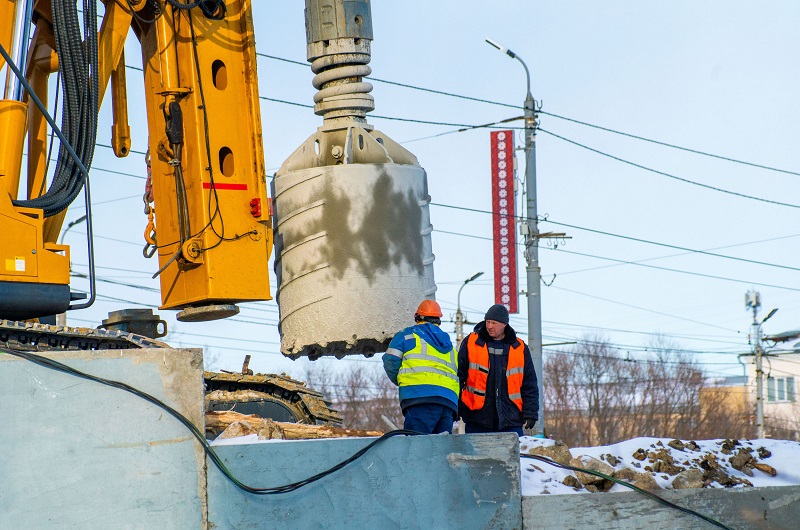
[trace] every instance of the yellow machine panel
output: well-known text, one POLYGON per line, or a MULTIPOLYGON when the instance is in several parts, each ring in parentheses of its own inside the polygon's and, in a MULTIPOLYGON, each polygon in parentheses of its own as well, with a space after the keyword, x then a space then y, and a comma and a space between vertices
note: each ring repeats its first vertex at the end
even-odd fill
POLYGON ((151 169, 163 309, 180 309, 194 306, 271 299, 269 290, 268 259, 273 244, 266 188, 255 63, 255 50, 249 1, 229 5, 225 20, 211 20, 186 11, 175 11, 167 4, 164 14, 141 35, 150 140, 151 169))

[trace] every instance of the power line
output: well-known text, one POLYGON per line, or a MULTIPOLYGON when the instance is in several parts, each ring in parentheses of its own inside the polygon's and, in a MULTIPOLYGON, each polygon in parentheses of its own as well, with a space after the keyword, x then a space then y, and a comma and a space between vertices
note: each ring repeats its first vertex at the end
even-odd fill
POLYGON ((553 251, 610 261, 642 267, 684 274, 701 277, 751 285, 761 286, 790 291, 800 292, 800 288, 796 288, 778 285, 762 283, 749 280, 743 280, 715 275, 682 270, 636 262, 600 256, 576 251, 572 251, 561 249, 548 249, 553 251))
POLYGON ((548 218, 544 218, 541 222, 551 223, 552 224, 599 234, 632 241, 649 244, 682 251, 727 259, 766 266, 796 271, 800 271, 800 268, 754 260, 721 254, 703 250, 699 250, 666 243, 657 242, 631 236, 627 236, 599 230, 553 221, 548 218))
MULTIPOLYGON (((796 288, 771 284, 749 280, 743 280, 715 275, 677 269, 647 264, 634 261, 624 260, 575 251, 545 247, 540 247, 548 250, 597 259, 614 262, 623 265, 631 265, 670 272, 695 276, 706 278, 758 286, 769 287, 777 289, 800 292, 800 288, 796 288)), ((446 234, 488 241, 493 241, 493 238, 487 237, 435 229, 432 231, 446 234)), ((518 243, 520 247, 524 243, 518 243)))
MULTIPOLYGON (((638 238, 564 223, 553 221, 548 218, 544 218, 540 221, 560 226, 582 230, 608 236, 684 251, 690 253, 696 253, 738 261, 791 270, 800 271, 800 268, 791 267, 789 266, 764 262, 715 253, 705 250, 698 250, 685 247, 638 238)), ((500 215, 492 211, 440 203, 432 202, 429 205, 440 207, 492 215, 500 215)), ((450 232, 437 229, 433 231, 468 237, 493 241, 493 238, 490 238, 454 232, 450 232)), ((625 261, 624 264, 635 264, 645 266, 641 262, 625 261)), ((642 261, 647 261, 660 258, 650 258, 642 261)), ((521 217, 515 216, 516 219, 522 219, 521 217)), ((795 235, 784 237, 797 237, 795 235)), ((762 242, 757 240, 755 243, 762 242)))
POLYGON ((761 202, 787 207, 800 209, 800 205, 791 204, 753 196, 697 182, 639 164, 621 158, 590 147, 543 129, 537 129, 542 132, 566 142, 598 154, 643 170, 657 174, 689 184, 715 191, 761 202))
MULTIPOLYGON (((145 157, 146 153, 147 152, 130 149, 127 151, 130 153, 139 154, 145 157)), ((96 146, 110 149, 114 148, 110 145, 97 143, 96 146)))
MULTIPOLYGON (((739 363, 701 363, 694 361, 668 361, 652 359, 636 359, 624 358, 613 354, 607 356, 585 352, 580 352, 557 350, 546 348, 546 352, 558 354, 559 353, 574 356, 596 358, 608 358, 614 360, 625 362, 649 364, 674 365, 683 365, 697 367, 702 370, 702 365, 728 366, 737 364, 739 363)), ((629 378, 623 378, 621 379, 634 381, 637 379, 629 378)), ((651 381, 647 380, 642 379, 642 381, 651 381)))
POLYGON ((607 132, 651 143, 675 149, 739 164, 766 170, 778 172, 798 176, 800 176, 800 173, 778 168, 745 161, 680 146, 628 133, 623 132, 571 118, 543 111, 539 111, 539 113, 545 115, 607 132))
MULTIPOLYGON (((502 128, 500 127, 494 127, 498 124, 516 120, 521 118, 511 118, 485 124, 468 124, 417 119, 396 117, 373 114, 369 114, 369 118, 380 119, 429 125, 456 127, 462 128, 458 132, 475 129, 486 128, 502 128)), ((306 104, 264 96, 259 96, 259 99, 267 101, 273 102, 306 108, 313 109, 315 105, 306 104)), ((501 127, 506 130, 509 127, 501 127)))
POLYGON ((595 326, 554 321, 543 320, 544 323, 555 325, 560 325, 572 327, 588 328, 606 331, 625 333, 647 335, 659 337, 685 339, 709 342, 732 344, 739 345, 741 342, 737 342, 722 340, 715 338, 710 338, 706 335, 687 335, 669 334, 653 332, 645 332, 595 326))
MULTIPOLYGON (((741 243, 712 248, 707 250, 717 250, 736 247, 768 242, 791 238, 800 237, 800 234, 794 234, 741 243)), ((605 265, 572 271, 563 272, 557 273, 562 276, 577 273, 590 271, 619 266, 623 264, 616 264, 612 265, 605 265)), ((684 252, 682 253, 655 257, 638 260, 634 263, 641 263, 645 262, 671 258, 691 254, 691 252, 684 252)))
POLYGON ((597 296, 561 287, 553 286, 553 288, 592 298, 611 303, 628 307, 647 312, 669 317, 702 325, 733 332, 738 333, 740 331, 712 324, 700 322, 695 320, 666 313, 641 307, 597 296))
MULTIPOLYGON (((570 122, 611 133, 643 141, 678 150, 757 168, 772 171, 793 175, 800 177, 800 173, 723 156, 652 139, 620 131, 568 117, 540 110, 537 113, 570 122)), ((480 98, 468 96, 447 91, 426 88, 408 84, 366 76, 369 80, 419 91, 476 102, 489 104, 506 108, 523 109, 521 105, 511 104, 480 98)), ((305 67, 309 66, 307 62, 298 61, 261 53, 255 53, 259 56, 305 67)), ((462 131, 450 131, 433 136, 410 141, 415 141, 430 138, 462 131)))

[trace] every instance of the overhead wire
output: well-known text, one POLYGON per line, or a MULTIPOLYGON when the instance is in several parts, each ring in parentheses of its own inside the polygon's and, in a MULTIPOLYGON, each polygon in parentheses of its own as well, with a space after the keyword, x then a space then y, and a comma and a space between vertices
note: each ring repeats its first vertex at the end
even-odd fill
MULTIPOLYGON (((548 223, 556 225, 585 231, 641 243, 684 251, 688 253, 694 253, 760 265, 796 271, 800 271, 800 268, 760 261, 720 254, 706 250, 699 250, 686 247, 639 238, 565 223, 553 221, 547 216, 539 220, 540 223, 548 223)), ((486 214, 493 215, 501 215, 492 211, 447 204, 434 202, 429 205, 434 206, 486 214)), ((515 219, 520 220, 527 219, 521 216, 514 216, 515 219)), ((658 259, 662 258, 649 258, 649 260, 658 259)))
POLYGON ((694 181, 669 173, 651 168, 596 149, 538 127, 539 131, 566 142, 603 156, 634 167, 688 184, 718 192, 765 203, 792 208, 800 209, 799 205, 773 200, 763 198, 729 190, 706 184, 694 181))
POLYGON ((740 333, 740 331, 713 324, 701 322, 696 320, 666 313, 618 301, 613 300, 606 298, 581 292, 566 288, 557 286, 552 286, 552 288, 607 302, 651 313, 697 324, 733 332, 740 333))
POLYGON ((589 127, 638 140, 663 146, 674 149, 738 164, 744 165, 770 171, 778 172, 796 176, 800 176, 800 173, 779 168, 745 161, 698 150, 677 145, 648 138, 616 130, 598 125, 540 110, 539 113, 545 115, 589 127))
MULTIPOLYGON (((576 251, 566 250, 562 248, 540 247, 551 251, 581 256, 613 262, 620 264, 632 265, 659 270, 713 279, 745 284, 753 286, 761 286, 790 291, 800 292, 800 288, 797 288, 748 280, 744 280, 678 269, 653 265, 640 262, 607 257, 586 253, 576 251)), ((432 231, 446 234, 488 241, 494 241, 493 238, 437 229, 432 231)), ((521 246, 522 242, 517 244, 521 246)))
MULTIPOLYGON (((745 161, 665 142, 613 129, 538 109, 537 113, 584 126, 666 147, 733 163, 740 164, 765 170, 800 176, 800 172, 791 171, 774 167, 745 161)), ((399 82, 366 76, 371 81, 454 98, 509 108, 524 110, 523 105, 505 103, 487 99, 463 95, 448 91, 432 89, 399 82)), ((301 66, 308 67, 309 63, 256 52, 257 56, 301 66)), ((294 104, 290 102, 285 103, 294 104)))
MULTIPOLYGON (((744 246, 793 238, 800 237, 800 234, 792 234, 790 235, 782 236, 746 242, 744 243, 734 244, 711 248, 705 250, 719 250, 729 248, 744 246)), ((585 269, 581 269, 573 271, 561 272, 557 273, 561 276, 582 272, 586 272, 596 270, 619 266, 623 264, 616 264, 614 265, 604 265, 585 269)), ((691 252, 684 252, 680 253, 637 260, 637 263, 667 259, 675 257, 683 256, 693 253, 691 252)))

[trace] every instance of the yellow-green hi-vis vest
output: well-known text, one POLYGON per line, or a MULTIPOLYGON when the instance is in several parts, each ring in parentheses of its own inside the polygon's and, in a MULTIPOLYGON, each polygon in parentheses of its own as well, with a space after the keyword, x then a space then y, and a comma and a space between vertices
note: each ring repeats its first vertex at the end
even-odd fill
POLYGON ((400 386, 430 385, 440 386, 453 391, 457 396, 459 392, 459 382, 457 372, 457 353, 454 348, 447 352, 441 352, 417 335, 412 333, 404 338, 415 340, 415 347, 403 354, 402 361, 398 374, 398 382, 400 386))

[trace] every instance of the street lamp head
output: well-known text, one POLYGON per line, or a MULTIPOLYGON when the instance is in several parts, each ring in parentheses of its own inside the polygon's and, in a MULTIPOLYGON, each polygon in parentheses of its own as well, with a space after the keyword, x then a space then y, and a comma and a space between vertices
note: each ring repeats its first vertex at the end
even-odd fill
POLYGON ((773 308, 768 314, 761 322, 762 325, 764 323, 773 316, 778 310, 778 308, 773 308))
POLYGON ((493 40, 489 38, 484 39, 486 42, 500 51, 510 56, 508 57, 515 58, 516 54, 510 50, 493 40))
POLYGON ((462 286, 459 288, 457 298, 457 313, 460 313, 460 296, 461 292, 466 285, 477 278, 484 274, 482 270, 481 272, 476 273, 469 278, 463 282, 462 286))
POLYGON ((476 279, 484 274, 484 272, 482 271, 476 273, 464 282, 465 284, 470 282, 476 279))

